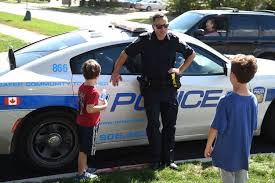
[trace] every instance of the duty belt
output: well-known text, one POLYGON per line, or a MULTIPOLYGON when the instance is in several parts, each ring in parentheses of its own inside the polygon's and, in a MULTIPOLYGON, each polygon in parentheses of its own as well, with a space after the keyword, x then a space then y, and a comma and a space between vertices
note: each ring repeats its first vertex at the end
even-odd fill
POLYGON ((161 80, 149 80, 149 87, 157 87, 162 88, 170 86, 169 81, 161 80))

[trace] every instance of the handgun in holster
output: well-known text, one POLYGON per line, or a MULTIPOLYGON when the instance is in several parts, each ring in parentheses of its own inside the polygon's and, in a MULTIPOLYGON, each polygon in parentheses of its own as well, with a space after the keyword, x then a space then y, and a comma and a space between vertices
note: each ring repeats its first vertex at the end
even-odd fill
POLYGON ((148 78, 149 77, 147 77, 143 75, 139 76, 138 75, 137 79, 139 83, 140 88, 140 92, 143 97, 144 95, 144 93, 147 88, 149 88, 150 84, 150 82, 148 78))

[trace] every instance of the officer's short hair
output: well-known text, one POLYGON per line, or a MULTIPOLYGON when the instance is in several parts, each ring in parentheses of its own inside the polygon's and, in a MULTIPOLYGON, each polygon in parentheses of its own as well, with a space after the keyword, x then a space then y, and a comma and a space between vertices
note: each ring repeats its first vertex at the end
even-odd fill
POLYGON ((101 67, 98 62, 92 59, 90 59, 85 62, 84 63, 82 66, 82 71, 83 75, 86 80, 90 79, 94 79, 98 77, 99 76, 101 71, 101 67))
POLYGON ((154 23, 157 18, 166 18, 168 20, 167 16, 164 14, 160 12, 156 13, 155 15, 153 15, 152 19, 152 23, 154 23))
POLYGON ((254 76, 257 71, 257 62, 256 58, 252 55, 249 55, 239 54, 237 55, 230 60, 232 60, 231 65, 231 72, 233 72, 240 83, 248 83, 254 76))

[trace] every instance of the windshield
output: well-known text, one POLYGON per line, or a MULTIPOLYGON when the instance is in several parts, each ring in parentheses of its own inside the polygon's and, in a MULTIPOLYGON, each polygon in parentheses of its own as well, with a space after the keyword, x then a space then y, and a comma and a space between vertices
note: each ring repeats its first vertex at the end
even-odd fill
POLYGON ((83 37, 76 33, 66 33, 68 34, 63 34, 58 36, 52 37, 30 45, 15 52, 16 63, 17 67, 19 67, 23 65, 50 54, 63 49, 76 45, 87 42, 83 37))
POLYGON ((187 31, 201 19, 204 15, 198 13, 192 12, 186 12, 172 20, 169 24, 169 29, 176 31, 178 31, 184 33, 187 31))

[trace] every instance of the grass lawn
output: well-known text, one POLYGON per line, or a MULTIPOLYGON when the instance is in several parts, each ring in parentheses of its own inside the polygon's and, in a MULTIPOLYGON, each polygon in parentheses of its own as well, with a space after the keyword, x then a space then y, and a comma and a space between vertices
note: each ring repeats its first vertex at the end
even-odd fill
POLYGON ((21 16, 13 14, 2 12, 0 12, 0 24, 5 24, 13 27, 20 28, 39 33, 45 35, 53 35, 60 34, 65 32, 69 32, 77 29, 77 27, 64 25, 51 22, 43 20, 32 18, 31 21, 23 21, 24 16, 21 16))
POLYGON ((11 45, 13 46, 14 50, 22 47, 28 44, 28 43, 25 42, 16 38, 6 35, 2 34, 0 34, 0 52, 4 52, 8 51, 8 46, 11 45))
MULTIPOLYGON (((138 170, 136 171, 120 172, 104 174, 100 174, 98 178, 93 180, 87 181, 82 181, 89 183, 221 183, 221 179, 219 175, 219 170, 212 166, 211 162, 206 163, 196 162, 188 162, 186 163, 179 164, 180 171, 175 171, 168 168, 161 170, 157 171, 153 171, 150 169, 138 170)), ((249 180, 248 183, 275 183, 275 155, 267 154, 260 154, 253 156, 250 160, 249 180)), ((74 182, 74 179, 62 179, 64 180, 49 181, 52 183, 67 183, 74 182)), ((43 183, 50 183, 47 181, 43 183)))
POLYGON ((70 7, 66 6, 61 6, 63 7, 44 7, 44 9, 57 11, 71 13, 76 13, 90 15, 100 15, 108 13, 109 14, 123 14, 133 12, 135 12, 135 9, 122 7, 120 6, 112 6, 92 7, 82 7, 74 6, 70 7))
MULTIPOLYGON (((21 0, 21 3, 26 3, 26 1, 29 3, 40 3, 38 4, 44 3, 48 3, 48 1, 42 0, 43 1, 39 0, 21 0)), ((16 4, 14 3, 18 4, 18 1, 16 0, 0 0, 0 2, 11 3, 13 3, 16 4)))

